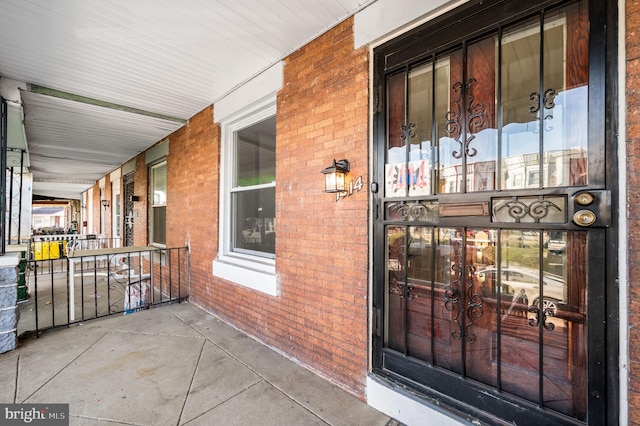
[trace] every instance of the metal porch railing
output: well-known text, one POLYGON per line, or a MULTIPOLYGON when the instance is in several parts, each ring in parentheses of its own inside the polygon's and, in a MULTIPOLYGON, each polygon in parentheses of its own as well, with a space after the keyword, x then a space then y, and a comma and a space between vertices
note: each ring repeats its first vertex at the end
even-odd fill
POLYGON ((101 249, 108 248, 120 248, 121 238, 106 238, 102 235, 88 234, 57 234, 55 235, 33 235, 30 246, 32 260, 53 260, 66 257, 70 253, 76 250, 101 249))
POLYGON ((189 290, 189 253, 187 248, 122 247, 116 248, 81 249, 70 252, 65 257, 26 261, 27 299, 19 304, 20 315, 18 334, 33 333, 37 335, 46 330, 78 324, 89 320, 117 314, 130 314, 139 310, 169 303, 180 302, 187 299, 189 290))

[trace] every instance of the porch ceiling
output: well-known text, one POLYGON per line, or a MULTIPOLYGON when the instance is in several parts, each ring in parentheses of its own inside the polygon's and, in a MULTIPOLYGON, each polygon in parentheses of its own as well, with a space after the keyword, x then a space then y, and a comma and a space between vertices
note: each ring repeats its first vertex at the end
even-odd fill
POLYGON ((31 0, 2 0, 0 10, 0 77, 27 83, 21 94, 34 194, 62 198, 77 198, 98 179, 180 127, 189 118, 337 23, 377 0, 269 0, 226 1, 176 0, 31 0))

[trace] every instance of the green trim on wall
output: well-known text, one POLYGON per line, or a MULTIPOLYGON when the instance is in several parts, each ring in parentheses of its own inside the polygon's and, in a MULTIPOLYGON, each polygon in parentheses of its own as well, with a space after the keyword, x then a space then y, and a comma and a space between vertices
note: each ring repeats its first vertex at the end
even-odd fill
POLYGON ((187 124, 188 120, 143 110, 141 109, 130 107, 83 96, 70 93, 49 88, 33 84, 30 84, 30 92, 54 97, 92 105, 121 111, 145 116, 149 117, 183 124, 187 124))

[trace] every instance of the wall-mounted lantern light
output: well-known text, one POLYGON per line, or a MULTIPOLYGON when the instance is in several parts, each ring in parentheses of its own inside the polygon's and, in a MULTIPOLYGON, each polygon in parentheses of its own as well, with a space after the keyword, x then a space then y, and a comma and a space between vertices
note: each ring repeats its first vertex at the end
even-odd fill
POLYGON ((325 176, 325 187, 324 192, 329 193, 341 193, 346 191, 346 181, 345 176, 350 170, 350 164, 348 160, 344 159, 337 161, 334 159, 332 165, 321 171, 325 176))
POLYGON ((101 200, 101 203, 104 208, 107 209, 109 206, 110 205, 109 200, 104 199, 106 200, 101 200))

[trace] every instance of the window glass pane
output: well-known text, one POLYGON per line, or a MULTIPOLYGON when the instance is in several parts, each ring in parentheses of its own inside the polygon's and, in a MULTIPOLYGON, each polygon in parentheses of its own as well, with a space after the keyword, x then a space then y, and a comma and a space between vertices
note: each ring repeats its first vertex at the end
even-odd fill
POLYGON ((154 206, 166 204, 166 189, 167 185, 166 178, 166 162, 164 164, 152 167, 153 198, 152 202, 154 206))
POLYGON ((166 162, 151 166, 151 174, 150 178, 151 184, 151 197, 150 202, 151 206, 150 221, 150 243, 166 244, 166 200, 167 178, 167 173, 166 162))
POLYGON ((153 209, 153 242, 160 244, 166 244, 166 206, 154 206, 153 209))
POLYGON ((275 144, 276 122, 275 116, 255 124, 236 132, 236 147, 235 166, 236 176, 235 187, 244 187, 275 182, 275 144))
POLYGON ((233 193, 235 214, 234 217, 235 239, 234 244, 236 251, 247 250, 275 255, 275 187, 265 188, 233 193))

